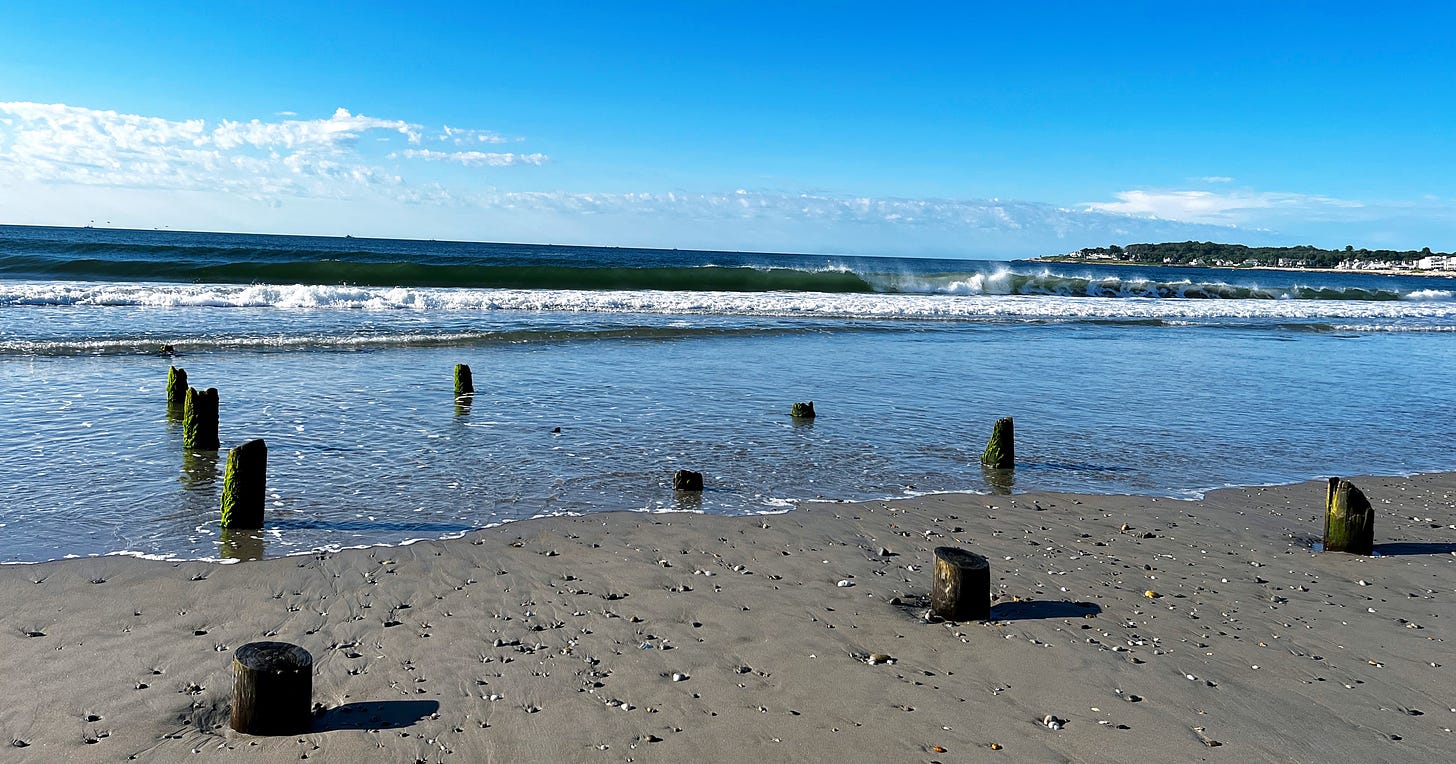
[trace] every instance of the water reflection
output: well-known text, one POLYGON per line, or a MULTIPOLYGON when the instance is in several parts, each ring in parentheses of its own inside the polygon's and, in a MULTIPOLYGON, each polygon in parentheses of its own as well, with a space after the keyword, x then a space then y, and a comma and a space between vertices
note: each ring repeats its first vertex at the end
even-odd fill
POLYGON ((232 559, 242 561, 260 560, 264 558, 265 550, 265 537, 263 531, 225 528, 221 530, 219 545, 219 557, 223 559, 232 559))
POLYGON ((1010 495, 1015 484, 1015 468, 999 469, 982 466, 982 476, 992 493, 999 495, 1010 495))
POLYGON ((213 493, 216 489, 217 471, 219 451, 205 451, 188 449, 183 452, 181 473, 178 479, 185 491, 213 493))

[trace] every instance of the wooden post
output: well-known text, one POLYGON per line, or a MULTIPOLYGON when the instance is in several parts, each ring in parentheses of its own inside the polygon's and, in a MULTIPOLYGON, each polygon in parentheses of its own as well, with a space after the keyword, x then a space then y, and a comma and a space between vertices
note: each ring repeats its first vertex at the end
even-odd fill
POLYGON ((802 418, 811 419, 816 417, 813 400, 806 402, 797 402, 792 404, 791 409, 791 416, 795 418, 802 418))
POLYGON ((167 386, 167 399, 170 406, 180 407, 184 404, 188 385, 187 372, 182 368, 169 366, 167 386))
POLYGON ((219 407, 219 394, 214 387, 201 392, 195 388, 188 388, 185 399, 183 415, 183 444, 185 448, 216 451, 220 448, 218 433, 219 407))
POLYGON ((308 731, 312 725, 312 657, 303 647, 283 642, 264 641, 244 644, 235 651, 233 664, 234 680, 231 719, 231 729, 244 734, 267 735, 295 734, 308 731))
POLYGON ((1374 509, 1363 492, 1347 480, 1334 477, 1329 479, 1326 503, 1326 520, 1323 542, 1325 551, 1341 551, 1368 556, 1373 553, 1373 539, 1374 509))
POLYGON ((988 561, 982 556, 954 547, 937 547, 934 551, 935 558, 931 599, 931 611, 935 616, 948 620, 960 621, 987 620, 990 616, 990 573, 988 561))
POLYGON ((458 397, 473 395, 474 391, 472 374, 469 366, 465 364, 456 364, 454 371, 454 382, 455 396, 458 397))
POLYGON ((1015 464, 1014 445, 1014 429, 1012 417, 1004 417, 997 420, 993 428, 993 432, 986 448, 981 458, 982 464, 997 469, 1013 469, 1015 464))
POLYGON ((673 480, 673 486, 675 490, 684 491, 694 491, 701 492, 704 488, 704 482, 702 473, 686 470, 679 470, 674 473, 673 480))
POLYGON ((259 529, 263 528, 267 455, 267 448, 264 439, 253 439, 230 450, 227 457, 221 502, 221 524, 223 528, 242 529, 259 529))

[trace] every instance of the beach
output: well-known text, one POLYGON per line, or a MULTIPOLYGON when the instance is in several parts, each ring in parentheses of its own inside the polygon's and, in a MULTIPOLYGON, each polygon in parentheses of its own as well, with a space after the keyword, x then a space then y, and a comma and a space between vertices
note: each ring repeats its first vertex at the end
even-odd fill
POLYGON ((7 761, 712 761, 1200 761, 1443 760, 1456 714, 1445 623, 1456 616, 1456 474, 1438 473, 1402 478, 1354 477, 1376 506, 1376 558, 1311 551, 1322 530, 1324 483, 1218 490, 1199 500, 1032 492, 1014 495, 940 494, 893 501, 811 504, 784 514, 730 517, 691 513, 616 512, 521 521, 451 539, 226 564, 99 557, 0 567, 0 611, 6 619, 0 673, 8 697, 0 712, 7 761), (232 651, 260 639, 303 645, 314 657, 315 728, 307 734, 257 738, 228 730, 232 651), (934 547, 957 546, 986 556, 991 562, 992 619, 983 623, 926 622, 934 547))

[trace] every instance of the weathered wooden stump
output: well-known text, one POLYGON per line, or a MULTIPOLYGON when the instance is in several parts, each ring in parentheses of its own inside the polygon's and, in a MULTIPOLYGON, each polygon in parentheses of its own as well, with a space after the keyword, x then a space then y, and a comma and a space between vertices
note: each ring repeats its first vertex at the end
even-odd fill
POLYGON ((981 458, 982 464, 997 469, 1013 469, 1015 464, 1014 443, 1014 429, 1012 417, 1003 417, 996 421, 990 438, 981 458))
POLYGON ((183 368, 169 366, 167 386, 167 399, 170 406, 180 407, 184 405, 188 384, 187 372, 183 368))
POLYGON ((816 417, 813 400, 806 402, 796 402, 791 405, 791 416, 795 418, 811 419, 816 417))
POLYGON ((229 451, 226 464, 221 502, 221 524, 223 528, 244 529, 259 529, 263 528, 267 458, 267 448, 264 439, 256 439, 245 442, 229 451))
POLYGON ((474 394, 473 379, 471 370, 469 366, 465 364, 456 364, 454 371, 454 385, 455 395, 457 398, 474 394))
POLYGON ((1326 518, 1323 542, 1325 551, 1340 551, 1367 556, 1373 554, 1373 539, 1374 509, 1363 492, 1347 480, 1333 477, 1329 479, 1326 503, 1326 518))
POLYGON ((990 615, 990 568, 986 558, 962 549, 953 547, 937 547, 934 551, 935 558, 931 599, 931 611, 936 617, 957 621, 988 620, 990 615))
POLYGON ((702 473, 686 470, 679 470, 674 473, 673 480, 673 489, 680 491, 695 491, 700 492, 704 490, 704 482, 702 473))
POLYGON ((312 676, 313 658, 303 647, 284 642, 265 641, 244 644, 235 651, 233 665, 234 677, 231 726, 237 732, 258 735, 280 735, 307 732, 312 724, 312 676))
POLYGON ((215 451, 220 448, 218 432, 219 426, 219 394, 214 387, 201 392, 195 388, 188 388, 186 393, 183 414, 183 444, 184 448, 215 451))

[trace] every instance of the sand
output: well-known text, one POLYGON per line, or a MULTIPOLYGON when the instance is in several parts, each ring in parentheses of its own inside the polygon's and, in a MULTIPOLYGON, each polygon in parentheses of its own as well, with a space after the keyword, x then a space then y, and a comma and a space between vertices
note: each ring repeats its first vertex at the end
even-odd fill
POLYGON ((1456 474, 1356 479, 1378 508, 1376 558, 1310 551, 1321 530, 1323 483, 1216 491, 1201 501, 1051 494, 926 496, 903 501, 811 505, 787 514, 755 517, 622 513, 528 521, 445 541, 223 565, 108 557, 0 567, 0 760, 13 761, 669 762, 814 761, 1447 761, 1456 742, 1456 659, 1447 640, 1456 605, 1456 474), (227 728, 233 649, 259 639, 301 644, 315 657, 315 731, 283 737, 247 737, 227 728), (934 546, 957 545, 986 555, 992 562, 993 619, 985 623, 928 623, 923 616, 934 546))

